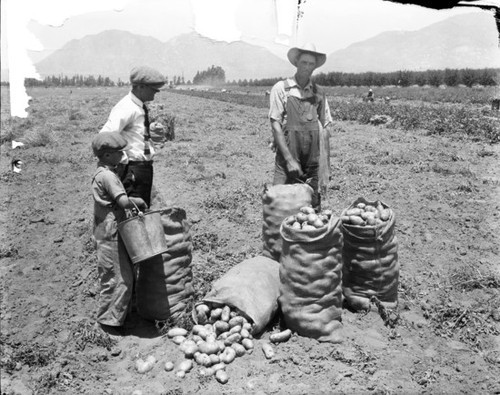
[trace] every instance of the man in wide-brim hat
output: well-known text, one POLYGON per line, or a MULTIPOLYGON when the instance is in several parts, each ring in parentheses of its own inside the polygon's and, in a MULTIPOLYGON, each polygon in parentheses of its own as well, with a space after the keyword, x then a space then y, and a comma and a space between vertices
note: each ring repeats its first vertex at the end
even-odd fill
POLYGON ((317 51, 313 44, 307 44, 302 47, 295 47, 290 49, 287 55, 289 60, 297 69, 294 76, 278 82, 274 85, 270 93, 270 108, 269 115, 276 149, 275 168, 273 185, 306 182, 313 188, 313 207, 320 209, 321 200, 319 189, 320 174, 329 174, 328 158, 323 157, 322 168, 320 173, 320 144, 323 151, 329 152, 329 148, 324 146, 328 143, 328 137, 324 137, 324 128, 332 121, 328 104, 325 95, 311 79, 313 71, 324 64, 326 60, 326 55, 317 51))

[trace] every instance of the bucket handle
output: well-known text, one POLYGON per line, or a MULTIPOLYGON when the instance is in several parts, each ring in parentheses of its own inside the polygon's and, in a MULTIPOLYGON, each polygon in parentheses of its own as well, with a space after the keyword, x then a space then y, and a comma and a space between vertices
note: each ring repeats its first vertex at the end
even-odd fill
POLYGON ((127 218, 131 218, 135 216, 142 217, 144 216, 144 214, 132 200, 130 200, 134 206, 134 208, 126 210, 127 218), (134 211, 135 209, 135 213, 134 211))

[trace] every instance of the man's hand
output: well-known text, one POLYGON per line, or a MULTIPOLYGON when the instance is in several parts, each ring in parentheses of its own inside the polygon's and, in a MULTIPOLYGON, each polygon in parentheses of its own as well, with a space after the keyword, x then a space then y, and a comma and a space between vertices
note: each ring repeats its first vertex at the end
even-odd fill
POLYGON ((292 178, 299 178, 303 176, 303 172, 300 165, 299 164, 295 159, 292 158, 286 162, 286 168, 288 175, 292 178))

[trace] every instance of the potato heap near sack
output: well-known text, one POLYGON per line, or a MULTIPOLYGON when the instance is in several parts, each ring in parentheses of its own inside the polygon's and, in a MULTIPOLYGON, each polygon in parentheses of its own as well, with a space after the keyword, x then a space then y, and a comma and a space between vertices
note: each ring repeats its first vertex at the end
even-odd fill
POLYGON ((363 202, 357 203, 355 207, 349 209, 342 215, 341 220, 344 223, 362 226, 374 226, 379 225, 389 220, 391 213, 390 209, 384 207, 380 201, 376 201, 374 206, 363 202))
MULTIPOLYGON (((255 326, 248 319, 237 310, 227 305, 201 303, 195 307, 196 323, 190 334, 186 329, 178 327, 168 330, 167 335, 174 343, 179 345, 179 349, 183 352, 185 359, 178 364, 176 373, 177 377, 184 377, 187 372, 191 371, 195 363, 201 367, 199 374, 206 377, 214 375, 217 381, 223 384, 228 383, 228 376, 225 368, 237 358, 253 352, 254 344, 252 333, 255 326)), ((287 341, 291 336, 290 329, 270 335, 270 340, 275 343, 287 341)), ((270 343, 263 342, 262 349, 267 359, 271 358, 275 355, 270 343)), ((165 371, 174 370, 174 365, 170 362, 166 362, 165 371)))

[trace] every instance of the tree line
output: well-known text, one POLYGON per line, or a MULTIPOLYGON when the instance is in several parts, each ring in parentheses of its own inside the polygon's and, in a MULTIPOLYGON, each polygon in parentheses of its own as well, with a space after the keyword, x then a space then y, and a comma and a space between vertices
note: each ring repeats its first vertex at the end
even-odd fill
MULTIPOLYGON (((495 86, 500 84, 500 69, 489 68, 479 69, 467 69, 452 69, 417 71, 410 71, 406 70, 384 73, 367 72, 361 73, 330 72, 326 73, 319 73, 313 76, 314 81, 319 85, 328 86, 386 86, 390 85, 403 87, 414 85, 422 86, 426 85, 435 86, 445 85, 450 86, 464 85, 470 87, 476 85, 495 86)), ((49 87, 63 87, 67 86, 82 87, 89 87, 102 86, 107 87, 129 85, 128 81, 123 81, 119 79, 115 82, 108 77, 87 75, 89 76, 77 75, 70 77, 63 75, 52 75, 40 80, 31 78, 25 79, 25 86, 30 87, 40 86, 49 87)), ((197 72, 192 83, 198 85, 211 85, 215 86, 226 85, 251 86, 270 86, 284 78, 280 77, 257 79, 241 79, 226 82, 225 73, 222 67, 213 65, 206 70, 197 72)), ((170 79, 167 78, 167 84, 174 85, 191 84, 191 81, 185 81, 183 76, 175 76, 170 79)), ((3 81, 2 85, 9 85, 3 81)))
MULTIPOLYGON (((26 78, 24 86, 29 87, 109 87, 129 85, 129 81, 122 81, 119 77, 116 82, 109 77, 104 77, 100 75, 96 77, 92 75, 82 76, 84 75, 75 75, 70 77, 65 75, 51 75, 53 76, 48 76, 42 79, 26 78)), ((185 82, 183 76, 174 76, 170 81, 167 77, 167 84, 170 83, 175 85, 184 84, 185 82)), ((2 82, 3 85, 8 85, 8 83, 2 82)))

